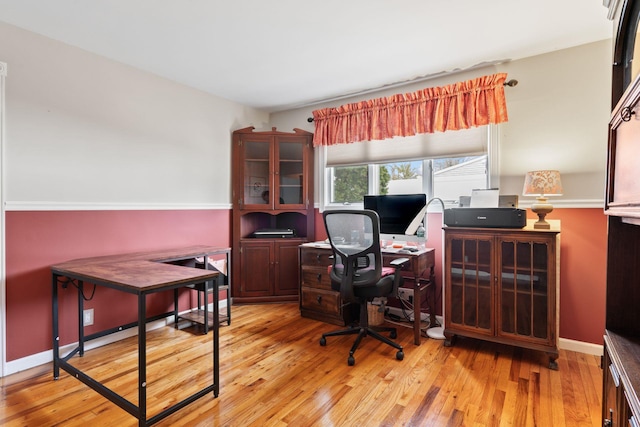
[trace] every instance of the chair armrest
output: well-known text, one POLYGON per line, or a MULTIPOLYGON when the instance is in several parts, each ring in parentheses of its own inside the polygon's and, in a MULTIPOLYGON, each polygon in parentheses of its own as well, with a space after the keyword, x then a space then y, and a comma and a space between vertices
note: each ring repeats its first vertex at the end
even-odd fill
POLYGON ((397 269, 399 269, 401 268, 410 261, 408 258, 399 258, 392 260, 390 263, 391 266, 397 269))
POLYGON ((410 262, 409 258, 398 258, 394 259, 390 262, 390 266, 394 268, 395 273, 394 274, 394 280, 393 287, 392 296, 397 297, 398 292, 398 288, 399 288, 403 279, 399 271, 401 269, 410 262))

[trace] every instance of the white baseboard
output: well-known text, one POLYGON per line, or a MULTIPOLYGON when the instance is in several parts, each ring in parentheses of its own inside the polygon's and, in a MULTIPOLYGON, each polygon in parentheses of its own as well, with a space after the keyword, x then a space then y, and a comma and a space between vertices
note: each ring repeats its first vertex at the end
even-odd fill
MULTIPOLYGON (((4 372, 6 376, 44 365, 53 361, 53 350, 49 350, 35 354, 19 359, 14 360, 6 363, 4 372)), ((137 328, 131 328, 89 341, 85 343, 85 351, 93 349, 137 335, 137 328)), ((146 330, 148 331, 174 324, 173 315, 153 322, 147 323, 146 330)), ((78 344, 77 342, 60 347, 60 353, 63 355, 76 348, 78 344)), ((226 310, 227 300, 219 300, 219 310, 226 310)), ((213 305, 209 304, 210 310, 213 310, 213 305)))
MULTIPOLYGON (((43 365, 52 362, 53 358, 52 350, 42 352, 6 363, 5 376, 17 373, 43 365)), ((559 347, 562 349, 599 356, 603 355, 603 345, 596 344, 572 340, 564 338, 559 338, 559 347)), ((85 346, 86 351, 95 348, 137 335, 137 328, 131 328, 87 342, 85 346)), ((148 331, 173 324, 173 316, 152 322, 147 324, 146 329, 148 331)), ((63 355, 77 346, 77 342, 63 347, 60 350, 63 355)), ((402 317, 402 309, 396 307, 386 307, 392 313, 402 317)), ((219 310, 226 309, 227 302, 226 299, 219 301, 219 310)), ((441 316, 436 316, 437 321, 442 325, 443 321, 441 316)), ((428 320, 428 314, 422 313, 425 317, 424 320, 428 320)), ((412 313, 409 309, 407 313, 412 313)), ((210 305, 211 310, 214 308, 210 305)))
MULTIPOLYGON (((587 354, 599 356, 603 356, 603 345, 601 345, 573 340, 565 338, 560 338, 558 345, 560 349, 572 351, 587 354)), ((385 307, 390 313, 404 319, 405 314, 403 313, 401 308, 395 307, 385 307)), ((413 320, 413 311, 405 309, 405 313, 413 320)), ((422 320, 429 320, 428 314, 422 312, 422 320)), ((436 318, 440 324, 444 323, 442 317, 437 315, 436 318)))
POLYGON ((603 345, 601 345, 590 343, 572 340, 564 338, 559 338, 559 345, 560 349, 583 353, 592 355, 601 356, 603 355, 603 345))

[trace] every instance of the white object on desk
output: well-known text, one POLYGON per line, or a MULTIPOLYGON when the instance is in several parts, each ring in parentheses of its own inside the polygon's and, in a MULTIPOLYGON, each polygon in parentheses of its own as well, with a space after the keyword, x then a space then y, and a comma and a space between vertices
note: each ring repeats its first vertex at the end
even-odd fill
MULTIPOLYGON (((210 257, 208 259, 208 263, 221 273, 226 276, 227 274, 227 264, 226 259, 223 259, 217 260, 210 257)), ((204 257, 196 257, 195 260, 199 263, 204 263, 204 257)))
POLYGON ((499 205, 499 189, 474 189, 471 194, 470 205, 471 208, 497 208, 499 205))

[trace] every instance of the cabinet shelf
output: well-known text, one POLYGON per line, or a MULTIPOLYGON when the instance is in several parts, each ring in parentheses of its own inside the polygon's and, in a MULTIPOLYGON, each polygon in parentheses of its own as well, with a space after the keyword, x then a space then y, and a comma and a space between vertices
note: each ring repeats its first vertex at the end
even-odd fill
MULTIPOLYGON (((180 318, 197 324, 204 325, 205 321, 205 311, 201 309, 194 309, 188 312, 180 314, 180 318)), ((214 323, 214 317, 213 313, 209 312, 207 313, 208 323, 209 327, 212 327, 214 323)), ((228 317, 223 314, 219 314, 219 323, 228 322, 228 317)))
POLYGON ((515 290, 511 289, 509 290, 503 290, 503 293, 507 292, 505 293, 520 295, 535 296, 547 298, 547 293, 545 292, 540 292, 532 291, 534 292, 523 290, 515 290))

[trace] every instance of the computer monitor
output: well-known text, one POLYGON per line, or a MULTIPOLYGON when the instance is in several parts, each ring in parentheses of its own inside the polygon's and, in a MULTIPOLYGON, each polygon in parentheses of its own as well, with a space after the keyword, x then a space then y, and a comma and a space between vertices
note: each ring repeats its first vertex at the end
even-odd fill
POLYGON ((400 195, 364 195, 364 208, 372 210, 376 212, 380 219, 380 228, 381 238, 385 240, 393 240, 408 241, 413 239, 417 229, 422 222, 426 213, 426 204, 427 200, 425 194, 404 194, 400 195))

